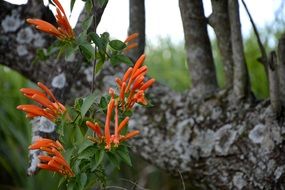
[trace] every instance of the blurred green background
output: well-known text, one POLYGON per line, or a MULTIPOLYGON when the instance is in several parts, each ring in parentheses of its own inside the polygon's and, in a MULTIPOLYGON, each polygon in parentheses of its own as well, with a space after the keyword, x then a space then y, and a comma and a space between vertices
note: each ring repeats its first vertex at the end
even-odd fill
MULTIPOLYGON (((21 95, 18 90, 23 87, 31 86, 32 84, 20 75, 6 67, 0 66, 0 163, 0 189, 11 189, 48 190, 57 188, 58 176, 44 171, 33 177, 26 177, 26 169, 28 165, 28 155, 27 148, 31 140, 31 127, 25 118, 24 114, 14 108, 18 105, 28 101, 21 95)), ((170 39, 162 39, 155 45, 149 44, 146 50, 147 58, 146 63, 149 68, 149 74, 160 82, 168 86, 177 91, 183 91, 189 89, 191 85, 189 74, 186 62, 186 57, 183 44, 172 43, 170 39)), ((182 182, 180 178, 175 179, 167 174, 148 164, 135 155, 133 155, 133 168, 124 165, 120 170, 114 170, 108 179, 108 186, 122 187, 128 189, 143 189, 138 187, 134 188, 137 183, 147 189, 162 189, 166 190, 171 189, 182 189, 182 182)), ((268 97, 268 85, 263 66, 257 60, 260 55, 255 36, 252 33, 244 42, 248 67, 252 86, 252 90, 258 99, 263 99, 268 97)), ((224 77, 223 68, 217 46, 216 41, 212 40, 215 63, 219 85, 222 89, 224 85, 224 77)), ((269 31, 265 28, 262 33, 271 36, 276 36, 276 40, 280 35, 281 30, 269 31)), ((265 37, 266 44, 266 49, 271 50, 267 44, 269 40, 265 37)), ((190 184, 186 184, 187 188, 190 188, 190 184)), ((273 40, 273 46, 275 45, 273 40)))

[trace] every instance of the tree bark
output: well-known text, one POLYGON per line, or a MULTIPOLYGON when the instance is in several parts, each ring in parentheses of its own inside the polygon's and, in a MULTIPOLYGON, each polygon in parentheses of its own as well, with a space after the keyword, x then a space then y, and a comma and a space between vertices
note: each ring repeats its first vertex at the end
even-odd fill
POLYGON ((234 68, 234 94, 236 98, 237 101, 247 97, 250 91, 249 79, 247 69, 245 57, 244 52, 242 35, 241 30, 240 18, 239 13, 239 5, 238 0, 229 0, 228 5, 230 19, 231 33, 231 38, 233 54, 234 68))
POLYGON ((211 46, 207 30, 207 24, 204 12, 202 0, 194 0, 190 1, 186 0, 179 0, 179 4, 183 25, 185 37, 185 45, 187 53, 187 60, 189 68, 192 81, 192 93, 202 95, 212 92, 217 89, 217 85, 216 76, 213 58, 211 46))
POLYGON ((279 40, 278 45, 277 55, 278 57, 278 66, 279 70, 278 71, 280 87, 280 98, 283 106, 285 106, 285 34, 283 34, 279 40))
POLYGON ((135 40, 136 43, 138 43, 138 47, 131 50, 130 51, 128 55, 130 56, 132 60, 136 60, 144 53, 145 47, 145 0, 129 0, 129 10, 130 8, 129 15, 129 26, 128 35, 130 35, 134 33, 139 33, 139 35, 138 39, 135 40))
POLYGON ((230 24, 229 20, 228 5, 228 0, 211 0, 212 6, 212 13, 209 18, 209 23, 213 28, 215 32, 219 49, 221 56, 223 64, 225 76, 225 87, 229 87, 231 88, 233 84, 233 59, 232 54, 231 35, 230 24))
MULTIPOLYGON (((209 96, 191 97, 187 94, 179 94, 162 85, 157 83, 147 93, 153 101, 153 108, 136 110, 130 124, 130 128, 141 130, 141 134, 130 142, 133 150, 150 162, 174 175, 178 175, 178 171, 182 173, 183 178, 190 181, 196 189, 284 189, 285 171, 285 148, 283 135, 285 134, 284 123, 276 120, 271 110, 269 101, 265 101, 255 104, 245 101, 237 105, 231 104, 226 90, 218 92, 209 96)), ((35 11, 37 7, 25 6, 12 6, 2 2, 0 9, 0 16, 1 26, 7 17, 13 17, 14 25, 9 25, 8 29, 4 27, 0 28, 0 56, 1 64, 8 66, 20 72, 33 81, 44 81, 52 86, 51 82, 58 73, 65 73, 67 81, 64 86, 65 91, 62 95, 62 99, 66 102, 71 101, 76 97, 89 93, 89 87, 87 67, 78 63, 78 58, 66 64, 56 60, 50 59, 44 62, 39 62, 35 64, 31 64, 39 44, 39 39, 45 42, 41 47, 50 43, 51 39, 35 30, 29 31, 29 27, 22 23, 27 16, 27 10, 34 12, 35 17, 41 16, 42 10, 35 11), (71 72, 76 67, 74 74, 69 73, 69 68, 71 72)), ((98 88, 105 92, 114 84, 114 74, 118 75, 122 74, 121 68, 106 67, 98 77, 98 88)), ((38 2, 29 0, 29 3, 38 2)))

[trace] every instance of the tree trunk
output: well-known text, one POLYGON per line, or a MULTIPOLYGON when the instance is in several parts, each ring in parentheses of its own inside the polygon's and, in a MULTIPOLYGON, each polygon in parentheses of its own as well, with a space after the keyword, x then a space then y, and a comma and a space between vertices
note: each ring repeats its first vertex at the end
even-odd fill
POLYGON ((130 53, 128 55, 133 59, 131 60, 136 60, 144 53, 145 47, 145 1, 143 0, 129 0, 129 10, 130 8, 129 15, 129 26, 128 35, 130 35, 134 33, 139 33, 139 37, 134 41, 138 43, 138 47, 131 50, 130 49, 130 53))
POLYGON ((233 84, 233 59, 232 54, 231 35, 230 24, 229 20, 228 5, 228 0, 211 0, 212 6, 212 11, 213 11, 209 18, 209 23, 213 28, 215 32, 219 49, 221 56, 223 64, 225 76, 225 87, 227 88, 231 88, 233 84))
POLYGON ((185 0, 179 0, 179 4, 183 25, 185 37, 185 45, 187 53, 187 60, 189 68, 192 81, 192 90, 193 94, 201 95, 206 94, 212 92, 217 89, 217 85, 216 76, 213 58, 211 46, 207 30, 207 24, 204 12, 202 0, 191 0, 193 1, 185 0))

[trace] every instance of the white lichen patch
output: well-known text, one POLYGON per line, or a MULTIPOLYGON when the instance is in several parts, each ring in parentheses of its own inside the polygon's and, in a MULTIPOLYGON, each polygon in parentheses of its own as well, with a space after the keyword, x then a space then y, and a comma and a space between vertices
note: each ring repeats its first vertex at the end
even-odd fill
POLYGON ((41 35, 37 33, 37 34, 34 35, 34 39, 33 44, 35 47, 43 47, 45 43, 44 37, 43 39, 41 35))
POLYGON ((250 131, 249 136, 250 140, 254 143, 257 144, 261 143, 264 139, 266 134, 266 126, 262 124, 258 124, 250 131))
POLYGON ((238 189, 240 190, 247 185, 247 183, 243 176, 243 173, 239 172, 236 172, 234 176, 232 181, 234 186, 238 189))
POLYGON ((214 131, 213 131, 209 129, 205 131, 199 131, 196 136, 196 137, 192 142, 193 147, 192 148, 196 149, 200 154, 201 157, 206 157, 210 156, 214 146, 215 142, 214 131))
POLYGON ((29 53, 25 45, 18 45, 16 49, 18 55, 20 56, 24 56, 28 54, 29 53))
POLYGON ((22 22, 17 16, 13 15, 7 15, 2 21, 1 25, 5 33, 8 32, 15 32, 22 24, 22 22))
POLYGON ((33 32, 31 28, 29 27, 28 27, 21 29, 18 33, 16 39, 17 42, 21 44, 28 44, 32 41, 33 37, 33 32))
POLYGON ((277 167, 277 168, 274 173, 275 181, 278 181, 279 179, 283 174, 285 169, 285 165, 281 166, 277 167))
POLYGON ((55 129, 55 123, 54 123, 46 118, 44 117, 40 117, 39 127, 38 125, 38 127, 39 131, 47 133, 50 133, 54 131, 55 129))
POLYGON ((228 124, 226 125, 225 125, 216 131, 214 135, 215 137, 215 150, 218 155, 227 155, 229 151, 231 146, 235 141, 236 140, 238 135, 237 134, 237 130, 236 132, 233 128, 232 130, 232 125, 228 124))
POLYGON ((64 73, 62 73, 56 76, 52 79, 52 84, 51 82, 52 87, 61 89, 62 88, 65 86, 66 82, 66 77, 64 73))

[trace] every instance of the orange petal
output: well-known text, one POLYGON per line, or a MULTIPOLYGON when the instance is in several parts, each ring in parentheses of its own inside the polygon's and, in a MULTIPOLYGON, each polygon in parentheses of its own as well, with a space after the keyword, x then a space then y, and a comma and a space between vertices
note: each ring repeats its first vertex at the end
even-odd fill
POLYGON ((49 88, 42 83, 40 82, 38 82, 37 85, 44 91, 56 102, 58 102, 58 101, 53 94, 49 88))
POLYGON ((144 84, 140 87, 140 90, 144 90, 143 91, 150 87, 155 81, 156 80, 152 78, 152 79, 149 80, 144 84))
POLYGON ((131 66, 125 73, 123 77, 122 82, 126 82, 130 75, 133 70, 133 69, 131 66))
POLYGON ((107 110, 107 114, 105 124, 105 135, 107 147, 109 150, 110 146, 110 142, 111 144, 110 137, 111 137, 110 132, 110 122, 112 114, 112 112, 114 107, 114 103, 115 103, 113 98, 111 98, 110 102, 109 102, 107 110))
POLYGON ((99 138, 100 136, 101 138, 102 134, 100 127, 98 123, 95 123, 95 124, 90 121, 86 121, 86 125, 90 128, 96 133, 99 138))
POLYGON ((119 134, 124 127, 125 127, 129 120, 129 117, 126 117, 120 124, 118 128, 118 132, 119 134))
POLYGON ((132 33, 134 34, 129 35, 124 42, 127 43, 135 39, 139 36, 139 33, 132 33))
POLYGON ((125 136, 121 137, 120 141, 122 142, 127 140, 139 134, 139 131, 137 130, 135 130, 130 132, 125 136))

